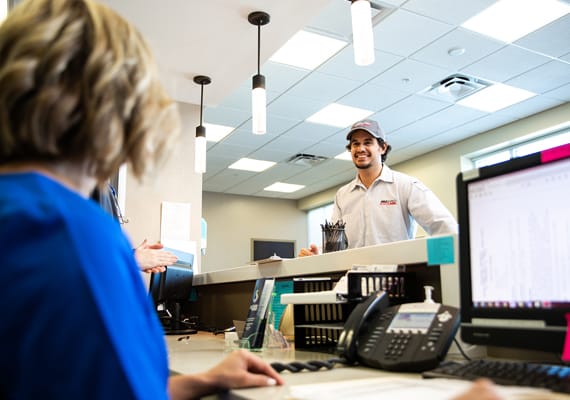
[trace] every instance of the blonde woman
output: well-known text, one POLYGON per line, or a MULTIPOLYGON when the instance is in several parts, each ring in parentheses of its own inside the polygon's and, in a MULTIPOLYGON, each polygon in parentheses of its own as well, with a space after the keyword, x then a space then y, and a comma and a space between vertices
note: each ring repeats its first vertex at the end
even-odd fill
POLYGON ((0 330, 0 397, 6 399, 167 399, 197 398, 222 389, 279 384, 283 381, 269 365, 246 351, 233 353, 217 367, 200 374, 169 377, 166 350, 161 328, 141 280, 131 246, 118 225, 88 196, 97 185, 103 186, 120 165, 128 163, 133 174, 140 178, 155 168, 177 137, 178 117, 175 105, 160 86, 149 51, 138 31, 108 8, 91 0, 28 0, 17 6, 0 26, 0 241, 3 245, 0 297, 3 308, 0 330))

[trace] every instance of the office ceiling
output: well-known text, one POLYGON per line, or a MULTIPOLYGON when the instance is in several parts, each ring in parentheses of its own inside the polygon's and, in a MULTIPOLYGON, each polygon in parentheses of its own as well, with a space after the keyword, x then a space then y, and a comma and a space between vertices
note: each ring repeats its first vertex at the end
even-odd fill
MULTIPOLYGON (((337 186, 352 179, 356 175, 352 162, 334 159, 344 149, 347 129, 305 122, 306 118, 332 102, 374 111, 371 118, 379 120, 393 149, 387 161, 392 165, 511 122, 570 101, 570 13, 510 45, 459 27, 467 19, 495 2, 491 0, 386 0, 375 2, 390 9, 378 18, 374 28, 376 60, 372 66, 362 67, 354 65, 351 42, 350 2, 343 0, 248 0, 165 0, 106 0, 109 4, 137 26, 147 38, 157 57, 166 86, 176 101, 200 104, 200 87, 191 81, 194 75, 209 75, 213 82, 204 89, 205 105, 204 122, 232 126, 237 128, 219 143, 208 142, 207 171, 203 179, 203 190, 243 195, 296 199, 337 186), (500 82, 537 93, 535 97, 493 113, 479 111, 419 92, 456 72, 492 82, 500 82), (266 60, 301 28, 346 40, 347 46, 312 72, 266 60), (257 28, 248 23, 247 14, 258 9, 271 14, 271 22, 261 29, 261 72, 266 76, 268 97, 268 133, 264 136, 251 134, 251 76, 256 72, 257 28), (227 169, 242 156, 276 162, 274 167, 259 173, 227 169), (304 185, 304 189, 288 194, 262 190, 276 181, 304 185), (289 159, 299 153, 327 157, 319 163, 288 163, 289 159), (449 49, 464 48, 464 54, 456 56, 448 55, 449 49)), ((187 129, 186 134, 194 135, 194 127, 187 129)))

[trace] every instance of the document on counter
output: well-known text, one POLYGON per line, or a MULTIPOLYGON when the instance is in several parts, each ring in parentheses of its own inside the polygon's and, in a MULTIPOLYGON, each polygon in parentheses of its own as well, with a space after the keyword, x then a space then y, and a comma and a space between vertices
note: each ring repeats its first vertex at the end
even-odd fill
MULTIPOLYGON (((369 400, 419 400, 450 400, 468 389, 472 382, 459 380, 437 379, 419 379, 395 377, 380 377, 336 382, 328 382, 320 384, 311 384, 291 386, 289 394, 286 398, 290 400, 344 400, 348 399, 369 400)), ((497 386, 497 393, 507 400, 540 400, 548 399, 550 395, 555 396, 552 392, 542 389, 508 386, 497 386)))

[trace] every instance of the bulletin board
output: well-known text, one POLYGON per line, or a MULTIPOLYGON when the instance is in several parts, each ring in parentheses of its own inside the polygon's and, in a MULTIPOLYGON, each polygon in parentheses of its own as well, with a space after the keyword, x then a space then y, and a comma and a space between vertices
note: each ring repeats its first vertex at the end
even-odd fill
POLYGON ((274 254, 282 258, 292 258, 296 257, 296 240, 252 239, 251 240, 251 260, 254 261, 266 259, 274 255, 274 254))

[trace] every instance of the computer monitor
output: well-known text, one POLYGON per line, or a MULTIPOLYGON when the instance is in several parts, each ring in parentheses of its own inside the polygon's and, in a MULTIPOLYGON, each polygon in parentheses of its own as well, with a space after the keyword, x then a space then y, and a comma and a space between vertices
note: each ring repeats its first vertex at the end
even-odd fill
POLYGON ((161 273, 152 273, 151 276, 149 290, 164 329, 165 334, 189 334, 196 333, 196 329, 188 322, 182 320, 182 308, 183 304, 189 301, 191 295, 193 278, 193 271, 190 266, 174 264, 166 267, 166 271, 161 273))
POLYGON ((494 165, 460 173, 457 177, 457 196, 459 231, 460 298, 461 307, 461 339, 467 343, 512 348, 535 350, 561 355, 567 329, 566 314, 570 312, 570 144, 494 165))

